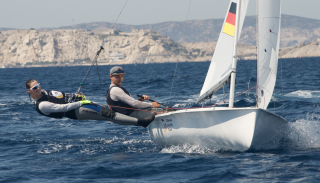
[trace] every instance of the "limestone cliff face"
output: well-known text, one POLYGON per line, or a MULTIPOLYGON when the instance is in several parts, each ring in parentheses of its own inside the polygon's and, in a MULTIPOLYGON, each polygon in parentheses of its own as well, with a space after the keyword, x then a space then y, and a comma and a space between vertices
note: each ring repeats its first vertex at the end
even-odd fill
POLYGON ((59 62, 63 62, 80 59, 82 60, 87 58, 94 57, 95 52, 99 47, 99 36, 90 36, 83 32, 75 30, 61 30, 47 31, 25 30, 12 30, 10 31, 3 31, 0 35, 0 63, 9 64, 19 64, 23 65, 28 64, 35 64, 39 62, 52 62, 54 61, 59 62))
MULTIPOLYGON (((217 42, 177 43, 168 37, 160 35, 159 33, 148 30, 134 30, 129 33, 117 31, 111 31, 107 29, 102 29, 94 31, 72 30, 65 30, 58 30, 43 31, 33 30, 16 30, 2 31, 0 35, 0 64, 8 67, 27 66, 34 66, 63 65, 67 64, 71 65, 86 64, 90 64, 95 57, 103 40, 108 36, 108 42, 106 42, 98 60, 102 64, 128 64, 143 63, 147 60, 151 63, 176 62, 187 61, 207 61, 211 60, 217 42), (108 62, 113 53, 121 53, 124 58, 116 62, 108 62)), ((295 47, 281 48, 280 53, 280 58, 305 57, 320 57, 320 40, 317 42, 304 43, 295 47)), ((238 56, 242 59, 256 59, 256 46, 250 46, 240 45, 238 48, 238 56)))
POLYGON ((54 30, 48 31, 26 30, 12 30, 8 31, 3 31, 0 35, 0 64, 5 65, 19 65, 24 66, 28 65, 49 64, 51 63, 60 64, 72 63, 70 64, 89 63, 93 60, 104 38, 109 35, 108 42, 106 42, 98 60, 99 62, 106 63, 109 59, 111 54, 115 52, 119 52, 125 55, 125 58, 120 61, 122 64, 135 63, 142 63, 148 58, 149 62, 164 62, 188 60, 186 50, 183 46, 174 42, 168 37, 162 36, 158 33, 147 30, 134 30, 130 33, 115 31, 105 30, 90 31, 76 30, 54 30))
POLYGON ((316 42, 305 43, 295 47, 281 48, 280 54, 280 58, 285 58, 302 57, 320 57, 320 40, 316 42))
MULTIPOLYGON (((310 57, 320 57, 320 40, 316 41, 318 42, 314 42, 304 43, 294 47, 289 47, 281 48, 279 54, 279 58, 289 58, 310 57)), ((207 54, 203 57, 198 57, 201 55, 197 55, 197 56, 194 60, 194 61, 198 61, 211 60, 216 44, 216 42, 201 42, 197 43, 182 43, 183 47, 184 45, 188 51, 194 53, 195 56, 196 52, 193 51, 199 49, 201 54, 204 50, 207 54)), ((240 45, 238 46, 237 55, 238 55, 240 59, 246 59, 255 60, 257 55, 257 50, 256 46, 246 45, 240 45)))

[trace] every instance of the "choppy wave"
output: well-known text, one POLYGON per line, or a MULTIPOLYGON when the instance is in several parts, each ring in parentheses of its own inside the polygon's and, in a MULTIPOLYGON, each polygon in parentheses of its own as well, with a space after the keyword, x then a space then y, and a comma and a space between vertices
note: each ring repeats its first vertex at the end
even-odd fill
POLYGON ((288 129, 285 141, 283 143, 283 147, 290 150, 307 150, 320 148, 320 125, 319 121, 299 120, 297 120, 297 121, 293 123, 289 123, 289 129, 288 129))
POLYGON ((58 153, 62 151, 77 151, 81 153, 90 154, 100 153, 105 151, 114 153, 121 152, 125 153, 134 152, 148 152, 154 148, 149 149, 144 146, 150 146, 150 145, 154 146, 154 143, 149 139, 133 139, 121 138, 116 136, 110 139, 100 138, 77 139, 64 140, 60 142, 55 142, 51 141, 50 143, 45 144, 42 148, 37 151, 40 154, 47 154, 58 153), (143 145, 140 147, 138 146, 143 145))
MULTIPOLYGON (((178 146, 160 147, 151 141, 145 128, 133 126, 122 126, 109 122, 95 121, 91 120, 79 121, 67 119, 50 119, 38 114, 29 100, 28 95, 24 89, 25 78, 34 78, 40 80, 43 89, 54 89, 66 92, 75 92, 79 85, 81 73, 86 73, 88 67, 64 67, 8 69, 5 75, 0 71, 0 75, 7 80, 2 86, 0 98, 0 142, 1 162, 0 169, 1 175, 0 182, 153 182, 210 182, 214 181, 233 182, 260 182, 267 181, 292 182, 296 181, 315 182, 319 180, 320 130, 319 92, 318 85, 310 85, 304 81, 310 80, 310 75, 303 74, 308 70, 315 67, 315 62, 311 62, 295 60, 297 64, 293 64, 283 70, 284 81, 283 86, 285 97, 276 93, 282 90, 282 85, 277 82, 273 99, 274 103, 269 105, 269 110, 278 114, 284 114, 289 122, 285 137, 280 141, 281 147, 278 151, 271 152, 266 150, 245 152, 233 152, 187 144, 178 146), (299 85, 290 83, 293 75, 300 75, 294 79, 299 85)), ((131 93, 134 98, 136 94, 147 94, 157 101, 165 104, 170 100, 170 105, 177 107, 196 107, 195 102, 203 83, 210 62, 200 63, 194 63, 197 69, 190 67, 190 63, 179 63, 175 82, 172 88, 172 79, 176 64, 146 64, 136 67, 129 65, 122 65, 128 73, 125 78, 124 87, 131 93)), ((112 66, 99 66, 101 79, 104 84, 101 88, 97 73, 91 73, 81 91, 92 101, 105 104, 105 94, 109 86, 109 79, 107 74, 112 66)), ((236 93, 248 90, 247 82, 253 73, 254 62, 247 61, 238 63, 236 93)), ((255 106, 255 92, 251 91, 235 98, 235 106, 255 106)), ((220 90, 212 96, 211 104, 219 103, 228 98, 228 86, 225 94, 220 90)), ((254 86, 256 81, 252 79, 250 84, 254 86)), ((211 105, 208 99, 204 105, 211 105)), ((292 63, 289 59, 286 63, 292 63)))
POLYGON ((320 101, 320 91, 303 90, 299 90, 297 91, 292 92, 284 95, 287 97, 303 98, 308 99, 316 99, 320 101))

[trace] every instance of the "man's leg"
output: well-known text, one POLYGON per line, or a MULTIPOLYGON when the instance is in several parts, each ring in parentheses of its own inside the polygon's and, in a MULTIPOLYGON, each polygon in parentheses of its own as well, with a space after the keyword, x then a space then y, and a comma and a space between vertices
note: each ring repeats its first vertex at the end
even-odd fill
POLYGON ((128 116, 115 112, 108 108, 93 104, 94 105, 84 105, 76 110, 76 115, 79 120, 83 120, 87 119, 92 120, 102 120, 111 121, 118 124, 123 125, 138 125, 138 119, 133 117, 128 116))
POLYGON ((116 123, 120 125, 129 125, 142 126, 146 128, 154 119, 156 115, 152 113, 147 116, 143 118, 138 118, 132 117, 116 112, 115 112, 110 109, 94 104, 90 105, 85 105, 75 110, 77 118, 80 120, 90 119, 93 120, 103 120, 110 121, 116 123))

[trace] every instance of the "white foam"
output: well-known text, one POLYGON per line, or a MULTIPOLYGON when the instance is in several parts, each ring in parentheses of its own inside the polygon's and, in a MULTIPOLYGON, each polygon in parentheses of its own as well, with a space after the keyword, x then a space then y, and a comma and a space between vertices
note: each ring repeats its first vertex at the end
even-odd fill
POLYGON ((319 98, 320 96, 320 91, 303 90, 302 90, 297 90, 299 91, 295 91, 284 95, 284 96, 289 97, 304 98, 319 98))
POLYGON ((74 146, 72 145, 68 145, 64 147, 67 149, 69 149, 74 146))
POLYGON ((314 114, 307 114, 306 119, 299 119, 294 122, 289 122, 288 125, 288 129, 286 133, 286 137, 282 145, 286 148, 296 150, 305 150, 317 148, 320 148, 320 115, 318 114, 312 113, 314 114))
POLYGON ((180 153, 195 154, 193 153, 200 154, 212 154, 217 152, 217 150, 208 148, 206 147, 202 147, 198 145, 193 145, 185 144, 181 146, 172 146, 164 148, 159 152, 162 153, 180 153))
POLYGON ((130 139, 132 140, 126 140, 122 142, 122 143, 126 145, 129 144, 139 144, 144 143, 142 144, 151 143, 153 142, 150 140, 135 139, 130 139))
POLYGON ((151 145, 150 144, 154 145, 154 143, 149 139, 142 139, 143 136, 139 136, 141 137, 137 139, 129 139, 121 137, 122 138, 120 138, 116 136, 109 139, 99 138, 77 139, 68 140, 61 142, 51 142, 45 145, 39 150, 37 152, 41 154, 46 154, 57 153, 61 151, 67 151, 74 147, 78 148, 80 152, 80 153, 89 154, 93 154, 102 150, 103 150, 110 145, 118 144, 122 144, 126 146, 128 146, 128 148, 127 152, 134 152, 143 150, 143 152, 146 148, 144 145, 142 149, 136 147, 136 144, 142 144, 146 145, 147 144, 151 145))
POLYGON ((51 144, 45 145, 47 146, 37 151, 38 153, 43 154, 49 154, 59 152, 67 148, 64 147, 66 146, 61 145, 63 144, 49 143, 51 144))

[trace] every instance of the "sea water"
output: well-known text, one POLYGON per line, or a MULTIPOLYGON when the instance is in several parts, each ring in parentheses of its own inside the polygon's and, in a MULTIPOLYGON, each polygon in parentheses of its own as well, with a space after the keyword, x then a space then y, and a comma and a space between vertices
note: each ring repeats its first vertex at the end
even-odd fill
MULTIPOLYGON (((134 126, 122 126, 110 122, 89 120, 81 121, 66 119, 52 119, 39 115, 30 101, 24 85, 26 80, 32 78, 41 83, 42 89, 63 91, 69 93, 74 93, 88 70, 89 66, 63 67, 24 68, 0 68, 0 182, 162 182, 295 182, 318 182, 320 178, 320 79, 320 58, 303 58, 301 59, 280 59, 274 96, 268 107, 269 111, 285 117, 289 124, 284 138, 281 142, 281 148, 277 149, 241 152, 233 152, 186 144, 179 146, 162 147, 158 146, 151 141, 146 128, 134 126)), ((179 108, 197 107, 196 101, 207 73, 210 62, 186 62, 178 63, 122 65, 126 73, 123 85, 135 98, 137 93, 149 95, 151 99, 179 108)), ((100 80, 95 66, 90 73, 81 90, 88 99, 105 106, 105 94, 110 84, 109 71, 112 66, 99 66, 100 80)), ((256 86, 256 61, 238 61, 236 85, 236 95, 256 86)), ((235 106, 254 106, 256 102, 256 91, 253 89, 235 98, 235 106)), ((227 85, 206 101, 206 105, 218 103, 222 106, 228 105, 222 101, 229 97, 229 86, 227 85)))

